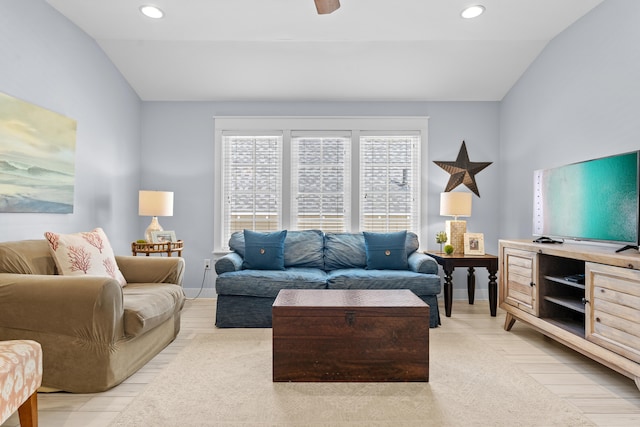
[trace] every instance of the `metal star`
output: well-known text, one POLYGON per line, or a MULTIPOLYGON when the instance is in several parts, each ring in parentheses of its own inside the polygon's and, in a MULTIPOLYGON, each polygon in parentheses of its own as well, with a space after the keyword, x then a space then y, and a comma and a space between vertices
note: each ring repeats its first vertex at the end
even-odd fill
POLYGON ((465 142, 464 140, 455 162, 435 161, 433 162, 446 171, 451 174, 450 178, 444 191, 449 192, 462 183, 479 197, 480 197, 479 191, 475 179, 475 175, 491 164, 493 162, 471 162, 469 159, 465 142))

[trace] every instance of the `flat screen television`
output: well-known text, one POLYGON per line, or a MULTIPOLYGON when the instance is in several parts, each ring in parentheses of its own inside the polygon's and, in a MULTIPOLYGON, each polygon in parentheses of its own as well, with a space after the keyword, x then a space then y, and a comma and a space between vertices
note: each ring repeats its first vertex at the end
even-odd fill
POLYGON ((640 151, 630 152, 571 164, 553 168, 534 171, 534 194, 533 235, 542 237, 617 243, 625 246, 617 251, 639 246, 640 213, 639 190, 640 151))

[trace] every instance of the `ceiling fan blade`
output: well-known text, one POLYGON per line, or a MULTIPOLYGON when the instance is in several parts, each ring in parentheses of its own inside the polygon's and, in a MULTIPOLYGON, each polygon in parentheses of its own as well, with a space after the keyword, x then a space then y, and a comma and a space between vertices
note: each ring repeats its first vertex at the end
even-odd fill
POLYGON ((340 4, 339 0, 314 0, 317 10, 318 14, 329 14, 333 12, 339 8, 340 4))

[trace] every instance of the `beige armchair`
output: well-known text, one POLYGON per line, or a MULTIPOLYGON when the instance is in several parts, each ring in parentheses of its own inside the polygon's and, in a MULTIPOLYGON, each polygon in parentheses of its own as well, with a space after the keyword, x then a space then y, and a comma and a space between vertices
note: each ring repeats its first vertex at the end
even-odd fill
POLYGON ((176 257, 146 257, 116 256, 116 261, 128 284, 124 288, 113 278, 92 276, 62 276, 57 274, 56 267, 45 240, 29 240, 0 243, 0 340, 30 339, 40 343, 43 351, 43 370, 42 385, 48 388, 79 393, 100 392, 115 386, 134 373, 176 338, 180 328, 180 313, 186 297, 181 286, 184 272, 184 259, 176 257))

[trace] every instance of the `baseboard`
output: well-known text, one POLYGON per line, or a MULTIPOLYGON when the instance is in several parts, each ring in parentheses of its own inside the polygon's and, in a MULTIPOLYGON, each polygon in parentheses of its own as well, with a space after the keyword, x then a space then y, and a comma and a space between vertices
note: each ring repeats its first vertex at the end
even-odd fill
POLYGON ((184 288, 184 291, 187 298, 192 299, 196 297, 201 298, 216 298, 217 294, 214 289, 210 288, 206 288, 201 290, 200 288, 184 288))
MULTIPOLYGON (((462 289, 453 289, 453 300, 464 300, 468 301, 468 292, 466 288, 462 289)), ((474 301, 488 300, 488 289, 482 289, 476 288, 475 292, 474 301)), ((438 297, 444 301, 444 295, 441 295, 438 297)))
MULTIPOLYGON (((201 292, 199 288, 184 288, 185 295, 189 298, 194 298, 197 296, 203 298, 217 298, 217 294, 214 289, 210 288, 204 289, 201 292)), ((453 300, 468 300, 468 294, 466 289, 453 289, 453 300)), ((484 300, 488 300, 488 290, 484 289, 476 289, 475 294, 475 300, 480 301, 484 300)), ((444 294, 441 293, 438 297, 440 301, 444 301, 444 294)))

